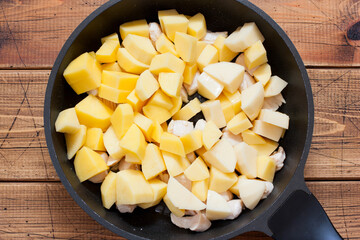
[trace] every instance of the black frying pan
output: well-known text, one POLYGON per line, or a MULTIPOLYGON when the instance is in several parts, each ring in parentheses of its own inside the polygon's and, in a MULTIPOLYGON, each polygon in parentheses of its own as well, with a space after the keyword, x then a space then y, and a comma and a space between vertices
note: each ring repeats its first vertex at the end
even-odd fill
POLYGON ((84 20, 74 31, 64 45, 55 62, 51 73, 46 92, 44 111, 45 129, 47 144, 54 166, 64 186, 77 203, 95 220, 112 231, 124 237, 132 239, 187 239, 191 237, 198 239, 226 239, 250 231, 260 231, 277 239, 341 239, 317 200, 306 187, 303 175, 304 167, 310 146, 313 128, 314 109, 311 89, 306 70, 300 57, 294 46, 281 28, 267 15, 261 10, 247 1, 241 0, 173 0, 113 0, 103 5, 84 20), (283 93, 287 103, 280 109, 291 117, 290 127, 280 145, 286 150, 287 156, 286 163, 283 169, 277 173, 274 182, 275 188, 269 197, 261 202, 253 211, 244 211, 237 220, 227 221, 215 221, 207 232, 196 233, 176 227, 171 223, 168 210, 160 206, 155 209, 144 210, 137 208, 133 214, 121 214, 113 208, 109 211, 102 207, 99 188, 99 184, 93 184, 88 182, 80 183, 74 172, 72 161, 67 160, 64 138, 63 134, 55 132, 54 123, 60 111, 73 106, 82 99, 84 95, 77 96, 62 77, 65 67, 75 58, 85 51, 97 50, 100 46, 100 38, 114 32, 118 32, 119 25, 127 21, 145 18, 149 21, 157 21, 157 10, 176 8, 181 13, 192 15, 200 12, 205 15, 209 31, 226 31, 230 33, 243 23, 253 21, 257 24, 266 39, 264 44, 268 52, 268 57, 273 73, 285 79, 289 84, 283 93))

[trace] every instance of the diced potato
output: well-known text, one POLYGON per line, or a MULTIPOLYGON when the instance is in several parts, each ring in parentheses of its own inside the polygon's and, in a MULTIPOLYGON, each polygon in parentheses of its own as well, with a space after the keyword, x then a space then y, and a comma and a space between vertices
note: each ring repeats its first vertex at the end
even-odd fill
POLYGON ((237 135, 246 130, 254 126, 252 124, 247 117, 244 112, 240 112, 231 119, 228 123, 227 127, 233 134, 237 135))
POLYGON ((231 34, 229 36, 225 41, 225 45, 230 49, 235 52, 242 52, 249 47, 259 40, 260 40, 262 43, 265 39, 258 28, 254 22, 249 22, 251 23, 245 23, 242 27, 237 29, 231 34))
POLYGON ((196 59, 196 50, 197 40, 196 38, 185 33, 177 32, 176 31, 174 42, 176 51, 183 60, 184 61, 188 63, 194 63, 196 59))
POLYGON ((289 116, 283 113, 266 109, 262 109, 260 112, 259 117, 258 119, 270 124, 286 129, 288 129, 289 125, 289 116))
POLYGON ((154 93, 154 94, 149 100, 147 104, 151 105, 155 105, 166 109, 169 110, 171 110, 173 106, 172 102, 170 97, 163 92, 163 91, 159 89, 159 90, 154 93))
POLYGON ((122 43, 125 48, 134 58, 147 65, 149 65, 150 64, 152 59, 157 53, 149 38, 148 37, 144 37, 131 34, 128 34, 122 43))
POLYGON ((153 129, 152 133, 151 134, 151 138, 153 142, 160 143, 161 136, 163 132, 163 130, 161 126, 158 121, 153 121, 154 126, 153 129))
POLYGON ((210 150, 215 143, 219 140, 222 134, 222 133, 213 121, 211 121, 211 120, 207 122, 203 131, 202 138, 203 144, 206 150, 210 150))
POLYGON ((140 76, 136 84, 135 91, 136 95, 140 98, 140 100, 144 101, 151 97, 159 88, 159 84, 158 82, 149 70, 145 70, 140 76))
POLYGON ((282 90, 286 87, 288 83, 279 77, 277 76, 272 76, 269 81, 267 85, 265 87, 265 97, 269 97, 274 96, 280 94, 282 90))
POLYGON ((182 157, 185 157, 185 152, 183 144, 180 139, 180 138, 172 134, 165 132, 161 135, 160 142, 160 149, 164 151, 165 151, 178 155, 182 157))
POLYGON ((180 14, 175 10, 177 9, 170 9, 168 10, 162 10, 158 11, 158 17, 160 24, 162 30, 164 31, 163 17, 168 16, 176 15, 180 14))
POLYGON ((204 202, 206 201, 207 197, 207 195, 209 187, 209 178, 199 181, 193 181, 192 184, 191 192, 199 199, 204 202))
MULTIPOLYGON (((172 117, 169 111, 164 108, 154 105, 148 105, 150 104, 146 105, 142 108, 144 115, 154 121, 156 121, 160 123, 161 124, 165 122, 172 117)), ((180 100, 181 102, 181 99, 180 100)))
POLYGON ((207 200, 206 213, 206 217, 210 220, 217 220, 224 219, 229 216, 232 212, 230 207, 226 200, 218 193, 214 191, 210 190, 208 192, 207 200))
POLYGON ((197 14, 189 18, 188 28, 187 30, 188 34, 196 38, 197 39, 202 39, 205 35, 207 30, 205 18, 202 13, 197 13, 197 14))
POLYGON ((108 175, 105 178, 101 185, 100 191, 101 189, 101 195, 103 206, 108 209, 110 209, 112 205, 116 202, 116 173, 110 171, 108 175))
POLYGON ((257 177, 264 180, 272 183, 275 175, 276 168, 276 164, 274 160, 268 156, 259 156, 257 159, 257 177))
POLYGON ((178 73, 162 72, 159 74, 158 82, 159 80, 160 87, 164 93, 171 97, 176 97, 180 96, 180 90, 182 85, 183 79, 182 75, 178 73))
POLYGON ((155 56, 152 60, 151 64, 150 65, 150 71, 154 74, 158 75, 161 72, 174 72, 178 73, 182 75, 184 71, 185 67, 185 63, 183 61, 172 54, 168 52, 166 53, 160 54, 155 56))
POLYGON ((142 160, 144 157, 147 143, 146 142, 144 136, 139 128, 134 124, 133 123, 122 139, 121 138, 120 145, 121 147, 126 150, 126 152, 130 153, 134 155, 139 159, 142 160))
POLYGON ((200 109, 201 104, 197 97, 192 100, 179 110, 173 117, 174 120, 188 120, 195 116, 195 115, 201 111, 201 107, 200 109))
POLYGON ((263 84, 264 88, 270 79, 272 72, 271 73, 271 68, 269 64, 266 63, 260 66, 255 70, 253 74, 255 79, 263 84))
POLYGON ((173 104, 173 108, 169 111, 171 116, 172 116, 179 111, 182 105, 182 101, 181 97, 174 97, 176 98, 171 98, 172 104, 173 104))
POLYGON ((84 53, 76 58, 68 65, 64 71, 63 75, 67 82, 77 94, 80 94, 99 87, 101 83, 101 67, 93 57, 91 57, 89 53, 84 53))
POLYGON ((177 14, 179 15, 170 15, 164 16, 161 18, 163 29, 167 36, 171 41, 174 41, 176 32, 186 33, 187 32, 188 24, 189 20, 183 15, 181 14, 177 14))
POLYGON ((161 151, 166 166, 167 172, 168 170, 169 175, 175 177, 181 174, 190 166, 190 162, 184 157, 164 151, 161 151))
POLYGON ((67 157, 69 160, 73 158, 79 149, 85 144, 86 138, 86 130, 87 130, 86 126, 82 125, 80 125, 80 127, 78 131, 74 133, 70 134, 69 133, 65 133, 65 137, 67 150, 67 157))
POLYGON ((67 133, 72 134, 76 133, 80 128, 80 124, 76 114, 75 108, 69 108, 60 112, 56 120, 55 124, 55 128, 57 132, 67 133))
POLYGON ((139 204, 139 207, 146 209, 156 205, 162 200, 166 193, 167 189, 167 184, 162 181, 158 179, 152 179, 148 181, 153 191, 154 197, 153 196, 153 201, 149 203, 143 203, 139 204))
POLYGON ((261 41, 259 40, 244 51, 244 59, 246 67, 251 70, 252 69, 265 63, 268 61, 266 51, 261 41))
POLYGON ((163 157, 158 147, 154 144, 149 143, 146 148, 144 160, 143 158, 142 163, 142 171, 146 179, 148 180, 155 177, 162 172, 166 170, 166 168, 163 157))
POLYGON ((180 137, 180 139, 184 147, 185 153, 186 154, 188 154, 202 147, 203 143, 202 142, 202 131, 200 130, 193 130, 193 131, 185 135, 180 137))
POLYGON ((198 59, 200 55, 206 46, 210 44, 204 41, 197 41, 196 54, 196 59, 198 59))
POLYGON ((86 146, 95 151, 104 151, 106 150, 104 144, 103 137, 103 133, 101 129, 99 128, 88 128, 86 133, 86 137, 85 146, 86 146))
POLYGON ((194 181, 201 181, 206 179, 209 178, 209 171, 206 164, 204 162, 201 157, 198 157, 184 172, 184 174, 189 180, 194 181))
POLYGON ((222 139, 214 145, 210 150, 203 154, 203 157, 206 161, 219 170, 225 173, 229 173, 234 172, 236 163, 237 162, 236 155, 234 149, 230 143, 225 139, 222 139))
POLYGON ((144 19, 140 20, 137 20, 129 22, 123 23, 125 24, 120 25, 120 34, 122 39, 124 40, 128 34, 132 34, 141 36, 145 37, 149 37, 149 27, 146 20, 144 19))
POLYGON ((263 85, 259 82, 245 89, 241 94, 241 107, 243 111, 244 111, 251 121, 255 119, 258 115, 262 107, 264 100, 264 90, 263 85))
POLYGON ((96 97, 92 95, 88 95, 88 96, 78 103, 75 107, 76 113, 80 124, 85 125, 88 127, 98 127, 102 129, 103 131, 107 129, 110 124, 110 118, 113 112, 113 110, 111 109, 96 97))
POLYGON ((238 64, 230 62, 221 62, 217 63, 214 63, 207 66, 202 70, 215 79, 223 85, 225 90, 226 90, 231 93, 233 93, 238 89, 239 89, 241 83, 242 83, 244 76, 245 68, 242 66, 238 64))
POLYGON ((175 45, 167 38, 165 34, 161 34, 159 38, 157 39, 155 43, 156 49, 159 52, 163 54, 168 52, 172 54, 177 57, 179 57, 179 55, 176 51, 175 49, 175 45))
POLYGON ((130 104, 132 107, 135 113, 136 112, 142 111, 141 110, 142 106, 143 108, 144 103, 136 94, 135 89, 132 91, 131 91, 129 95, 128 95, 126 99, 126 103, 130 104))
POLYGON ((112 63, 116 61, 116 57, 117 51, 120 46, 119 41, 117 40, 106 40, 98 50, 96 53, 96 60, 101 63, 112 63))
POLYGON ((124 159, 125 161, 126 162, 130 164, 139 164, 139 166, 142 162, 142 159, 141 159, 132 153, 128 152, 128 154, 127 152, 124 159))
POLYGON ((110 40, 115 40, 119 41, 119 38, 117 33, 113 33, 109 35, 102 38, 101 37, 101 42, 103 45, 105 41, 110 40))
POLYGON ((140 113, 136 112, 134 115, 134 120, 133 118, 134 123, 138 126, 144 135, 146 139, 146 140, 150 142, 152 140, 151 136, 154 126, 153 121, 140 113))
POLYGON ((259 180, 241 179, 238 184, 239 191, 240 195, 240 198, 243 202, 245 206, 251 210, 254 209, 261 199, 265 190, 265 182, 259 180))
POLYGON ((134 113, 132 108, 130 104, 119 104, 111 117, 111 123, 118 138, 121 139, 125 134, 133 123, 134 119, 134 113))
POLYGON ((276 142, 269 139, 264 138, 265 142, 265 144, 255 144, 249 145, 258 151, 258 156, 268 156, 276 150, 279 144, 276 142))
POLYGON ((224 115, 225 119, 227 123, 235 116, 235 112, 233 106, 233 104, 226 98, 224 94, 220 94, 220 96, 216 99, 219 100, 221 105, 222 111, 224 115))
POLYGON ((236 173, 232 172, 228 173, 225 173, 217 169, 216 167, 212 166, 210 169, 209 189, 218 193, 222 193, 226 191, 237 181, 237 177, 236 173))
POLYGON ((224 115, 222 111, 221 105, 219 100, 208 100, 210 101, 203 102, 201 105, 201 109, 203 113, 206 120, 207 121, 213 121, 218 128, 222 128, 226 126, 226 121, 224 115))
POLYGON ((168 208, 175 216, 180 217, 184 216, 185 215, 185 211, 184 209, 180 209, 176 207, 175 206, 169 198, 167 194, 166 194, 163 199, 164 202, 168 208))
POLYGON ((244 142, 237 144, 234 148, 237 158, 237 165, 240 171, 240 173, 244 175, 249 178, 256 178, 257 174, 257 159, 258 155, 257 150, 253 148, 244 142))
POLYGON ((267 123, 261 120, 255 120, 254 123, 253 132, 274 141, 279 141, 280 138, 283 132, 283 128, 267 123))
POLYGON ((125 151, 120 145, 120 139, 117 137, 114 129, 113 126, 110 126, 104 134, 103 136, 104 144, 106 150, 113 159, 115 159, 119 160, 125 156, 125 151))
POLYGON ((243 139, 244 142, 250 145, 255 144, 264 144, 267 142, 262 137, 250 130, 245 130, 245 131, 241 133, 241 135, 243 139))
POLYGON ((238 53, 236 52, 231 51, 225 44, 225 37, 221 35, 219 35, 216 39, 213 45, 216 47, 219 53, 219 60, 220 62, 224 61, 226 62, 230 62, 235 58, 238 53))
POLYGON ((198 67, 200 71, 203 71, 203 68, 213 63, 217 63, 219 60, 219 54, 217 49, 213 46, 209 44, 205 46, 205 47, 197 59, 197 61, 198 67))
POLYGON ((192 193, 181 184, 174 178, 170 177, 168 184, 167 191, 167 195, 169 199, 174 205, 176 207, 180 209, 194 210, 197 211, 201 210, 206 208, 206 205, 202 202, 192 193))
MULTIPOLYGON (((191 85, 193 81, 197 71, 198 70, 196 62, 192 64, 186 64, 185 69, 183 74, 184 80, 183 82, 187 84, 191 85)), ((189 95, 191 95, 190 93, 189 95)))
POLYGON ((112 71, 121 72, 121 69, 118 63, 116 62, 112 62, 114 63, 105 63, 101 65, 101 69, 104 71, 104 70, 108 71, 112 71))
POLYGON ((204 72, 202 73, 201 73, 197 80, 198 86, 198 93, 204 97, 212 100, 217 98, 221 93, 224 87, 223 85, 210 76, 205 72, 204 72))
POLYGON ((118 89, 127 91, 131 91, 134 90, 137 81, 139 77, 139 75, 132 74, 121 72, 103 70, 102 75, 102 84, 118 89))
POLYGON ((125 48, 119 48, 117 54, 117 61, 122 69, 123 69, 127 72, 136 74, 140 74, 144 71, 149 68, 149 65, 147 65, 134 58, 125 48))
POLYGON ((128 95, 129 95, 131 91, 124 90, 120 90, 116 88, 108 86, 108 85, 101 84, 99 88, 99 92, 98 93, 99 97, 103 98, 114 103, 122 103, 126 102, 126 99, 128 95))
POLYGON ((77 153, 74 162, 74 166, 76 174, 80 181, 81 182, 85 181, 94 176, 109 169, 102 157, 99 154, 87 147, 82 147, 77 153))
POLYGON ((223 91, 223 92, 226 97, 232 104, 234 110, 234 114, 236 114, 240 112, 241 110, 241 95, 239 91, 235 91, 234 93, 230 93, 227 91, 223 91))
POLYGON ((137 170, 127 169, 129 170, 123 170, 118 172, 116 178, 116 204, 134 204, 147 203, 152 202, 154 198, 154 194, 151 186, 144 176, 142 172, 137 170))

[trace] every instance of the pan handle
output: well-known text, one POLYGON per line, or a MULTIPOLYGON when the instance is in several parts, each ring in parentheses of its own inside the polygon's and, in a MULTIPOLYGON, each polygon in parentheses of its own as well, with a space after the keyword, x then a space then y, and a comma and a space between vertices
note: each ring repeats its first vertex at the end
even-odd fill
POLYGON ((268 226, 274 235, 272 237, 278 240, 290 239, 295 240, 299 239, 304 240, 304 239, 311 240, 311 239, 318 240, 340 240, 342 238, 336 230, 322 207, 318 201, 312 193, 308 193, 302 190, 295 190, 268 220, 268 226))

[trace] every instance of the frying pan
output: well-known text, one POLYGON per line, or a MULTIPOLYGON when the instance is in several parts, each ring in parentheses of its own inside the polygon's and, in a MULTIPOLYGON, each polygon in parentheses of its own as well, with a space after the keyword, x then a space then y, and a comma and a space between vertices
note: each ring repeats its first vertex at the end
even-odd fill
POLYGON ((123 0, 114 0, 106 3, 91 14, 78 26, 65 43, 55 62, 51 73, 46 91, 44 110, 44 121, 47 145, 54 166, 64 186, 80 207, 98 222, 115 233, 129 239, 187 239, 194 236, 197 240, 205 239, 227 239, 249 231, 259 231, 278 239, 341 239, 320 204, 307 188, 303 177, 304 167, 311 143, 314 119, 314 109, 311 88, 305 67, 296 49, 282 29, 264 12, 249 2, 244 0, 123 0), (162 205, 148 210, 136 209, 133 214, 119 214, 115 208, 108 210, 102 207, 99 185, 88 182, 80 183, 75 174, 72 162, 67 160, 65 143, 63 134, 55 132, 54 124, 59 112, 74 105, 86 95, 76 95, 63 78, 62 74, 67 65, 83 52, 97 50, 100 46, 100 38, 117 31, 120 24, 128 21, 146 18, 148 22, 157 20, 157 10, 176 8, 182 14, 193 15, 199 12, 204 13, 207 23, 208 29, 212 31, 226 31, 230 33, 246 22, 255 22, 265 37, 264 45, 268 52, 268 57, 273 73, 288 81, 288 85, 283 93, 287 102, 280 110, 290 116, 290 127, 280 144, 286 151, 287 157, 284 168, 276 174, 274 182, 274 190, 268 198, 260 202, 258 206, 252 211, 245 211, 236 220, 228 221, 214 221, 210 229, 202 233, 196 233, 173 226, 169 218, 169 211, 162 205))

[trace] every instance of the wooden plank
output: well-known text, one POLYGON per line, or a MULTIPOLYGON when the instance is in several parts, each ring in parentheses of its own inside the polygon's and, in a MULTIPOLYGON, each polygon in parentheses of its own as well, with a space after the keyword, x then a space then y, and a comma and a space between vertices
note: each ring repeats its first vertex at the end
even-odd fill
MULTIPOLYGON (((115 235, 91 219, 71 198, 61 184, 62 183, 0 183, 0 232, 3 239, 46 239, 50 238, 57 239, 118 239, 115 235)), ((359 182, 311 182, 307 184, 311 190, 319 200, 335 226, 341 235, 347 239, 360 239, 360 186, 359 182)), ((236 237, 235 239, 270 239, 263 234, 253 232, 236 237)))
MULTIPOLYGON (((50 68, 66 39, 84 18, 107 0, 94 1, 70 0, 59 1, 53 0, 30 0, 26 1, 0 1, 0 56, 8 56, 0 59, 0 68, 50 68)), ((358 1, 328 0, 323 1, 315 0, 291 1, 283 0, 250 0, 256 5, 263 9, 268 14, 284 29, 296 46, 306 64, 316 66, 360 66, 359 43, 355 40, 349 40, 347 32, 356 39, 356 31, 348 31, 350 26, 359 21, 358 1)))
MULTIPOLYGON (((310 179, 360 179, 359 152, 359 128, 360 114, 358 110, 360 106, 360 97, 358 93, 360 84, 359 79, 360 69, 310 69, 309 73, 314 94, 315 110, 315 126, 312 146, 305 170, 305 178, 310 179)), ((0 71, 0 165, 5 166, 0 169, 0 179, 9 181, 14 180, 58 180, 47 151, 43 128, 43 122, 42 118, 44 94, 48 77, 50 71, 0 71)))

